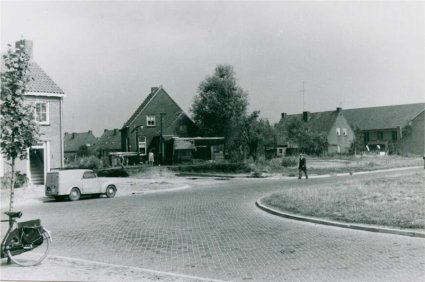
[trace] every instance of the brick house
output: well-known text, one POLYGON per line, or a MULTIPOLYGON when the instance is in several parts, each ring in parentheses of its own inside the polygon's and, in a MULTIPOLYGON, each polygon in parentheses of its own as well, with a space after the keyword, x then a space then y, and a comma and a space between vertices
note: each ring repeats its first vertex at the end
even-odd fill
POLYGON ((132 154, 136 157, 139 155, 141 159, 136 161, 134 157, 130 162, 136 162, 145 161, 150 151, 154 152, 156 161, 168 163, 171 161, 171 156, 165 154, 165 143, 174 137, 192 137, 196 136, 198 129, 194 123, 162 87, 152 87, 150 92, 141 104, 126 122, 121 129, 121 151, 129 153, 128 156, 132 154))
POLYGON ((97 139, 93 134, 91 130, 87 131, 89 132, 73 133, 69 133, 65 132, 64 139, 64 148, 65 162, 68 162, 67 163, 76 159, 78 151, 79 151, 80 147, 85 145, 90 150, 94 150, 94 146, 96 145, 97 141, 97 139))
POLYGON ((327 151, 330 153, 345 153, 349 151, 354 138, 354 132, 350 125, 344 116, 342 108, 337 108, 336 111, 317 112, 313 113, 306 111, 301 114, 288 115, 282 112, 280 121, 276 125, 277 142, 280 146, 276 146, 276 155, 281 156, 293 153, 298 152, 298 145, 291 142, 288 135, 288 125, 295 120, 304 122, 310 132, 326 134, 328 146, 327 151))
MULTIPOLYGON (((26 103, 33 104, 36 110, 36 118, 40 126, 40 141, 29 149, 29 158, 26 160, 16 160, 16 170, 26 174, 29 179, 30 183, 39 184, 44 184, 46 173, 53 169, 63 168, 64 164, 63 131, 63 100, 65 96, 64 92, 33 59, 33 42, 30 40, 19 40, 14 46, 24 46, 30 57, 29 74, 33 79, 27 84, 27 91, 24 98, 26 103)), ((3 177, 6 171, 10 171, 10 165, 3 157, 0 161, 1 166, 0 171, 0 176, 3 177)), ((2 59, 2 70, 4 67, 4 63, 2 59)))
POLYGON ((424 119, 425 103, 410 104, 352 109, 344 110, 344 115, 352 127, 360 129, 364 139, 364 142, 370 150, 375 150, 386 151, 391 153, 424 155, 424 119))

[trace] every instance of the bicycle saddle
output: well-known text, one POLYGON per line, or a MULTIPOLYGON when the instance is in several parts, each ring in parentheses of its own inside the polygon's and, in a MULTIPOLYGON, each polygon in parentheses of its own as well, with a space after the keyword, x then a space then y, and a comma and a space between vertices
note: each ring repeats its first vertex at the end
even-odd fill
POLYGON ((20 211, 16 212, 5 212, 6 216, 7 215, 11 218, 20 218, 22 216, 22 212, 20 211))

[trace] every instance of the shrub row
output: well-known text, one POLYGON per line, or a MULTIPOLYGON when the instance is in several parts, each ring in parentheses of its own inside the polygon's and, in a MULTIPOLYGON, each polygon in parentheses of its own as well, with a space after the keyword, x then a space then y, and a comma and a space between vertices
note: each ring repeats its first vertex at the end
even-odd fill
POLYGON ((244 163, 205 163, 207 164, 185 165, 170 166, 169 169, 176 172, 194 172, 203 173, 213 172, 236 173, 247 173, 251 172, 250 166, 244 163))

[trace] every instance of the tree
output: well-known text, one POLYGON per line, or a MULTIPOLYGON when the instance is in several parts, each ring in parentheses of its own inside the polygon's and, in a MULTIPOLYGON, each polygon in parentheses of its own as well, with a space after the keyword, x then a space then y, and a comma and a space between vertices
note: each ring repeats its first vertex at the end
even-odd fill
POLYGON ((39 133, 39 128, 34 115, 34 109, 31 105, 24 103, 24 94, 27 89, 27 84, 30 79, 28 70, 30 57, 26 52, 24 46, 18 46, 14 51, 9 44, 9 48, 3 59, 5 68, 1 73, 1 113, 0 117, 1 127, 1 153, 11 162, 10 191, 10 200, 9 211, 13 210, 14 187, 15 179, 15 162, 17 158, 22 159, 27 159, 27 149, 38 141, 39 133))
POLYGON ((287 135, 290 141, 298 145, 299 149, 304 152, 308 154, 313 154, 317 155, 321 154, 326 151, 328 145, 326 133, 316 132, 311 130, 306 123, 299 119, 293 119, 288 125, 288 131, 287 135))
POLYGON ((191 109, 193 119, 199 128, 202 135, 207 136, 221 136, 225 137, 226 147, 231 159, 238 160, 244 158, 244 147, 242 143, 243 139, 241 135, 241 130, 240 125, 246 114, 248 103, 248 98, 247 94, 237 83, 233 67, 229 65, 218 65, 215 69, 214 74, 209 76, 199 84, 198 93, 195 97, 191 109))
POLYGON ((86 157, 92 155, 92 151, 91 150, 87 145, 84 144, 79 147, 77 152, 77 156, 82 157, 86 157))
POLYGON ((233 135, 235 129, 233 125, 246 116, 246 111, 248 103, 247 93, 237 84, 233 67, 229 65, 218 65, 215 69, 214 74, 208 77, 199 84, 198 93, 195 97, 194 101, 190 110, 193 115, 193 119, 200 129, 202 134, 206 136, 223 136, 227 139, 233 135))
POLYGON ((259 118, 260 111, 254 111, 249 115, 244 118, 242 124, 241 124, 243 140, 249 157, 252 157, 254 162, 256 162, 258 157, 259 151, 267 144, 274 144, 274 131, 268 120, 263 119, 259 118))

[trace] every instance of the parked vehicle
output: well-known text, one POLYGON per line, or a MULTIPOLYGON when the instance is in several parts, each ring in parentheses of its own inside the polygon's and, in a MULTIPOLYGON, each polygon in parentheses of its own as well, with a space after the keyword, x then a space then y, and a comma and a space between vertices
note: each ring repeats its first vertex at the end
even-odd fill
POLYGON ((113 198, 115 195, 117 190, 116 185, 106 179, 98 178, 94 171, 86 169, 78 169, 74 170, 65 170, 48 172, 46 177, 45 194, 46 196, 53 197, 57 200, 67 197, 73 201, 79 200, 82 195, 105 195, 109 198, 113 198))
POLYGON ((52 239, 49 231, 46 230, 41 224, 40 219, 31 220, 22 222, 17 222, 16 218, 20 218, 22 216, 22 212, 4 212, 10 218, 7 220, 1 220, 1 222, 9 222, 9 227, 2 241, 1 246, 1 258, 8 258, 8 264, 10 260, 21 266, 33 266, 42 262, 47 256, 49 248, 49 244, 52 239), (27 253, 37 248, 36 252, 27 253))

